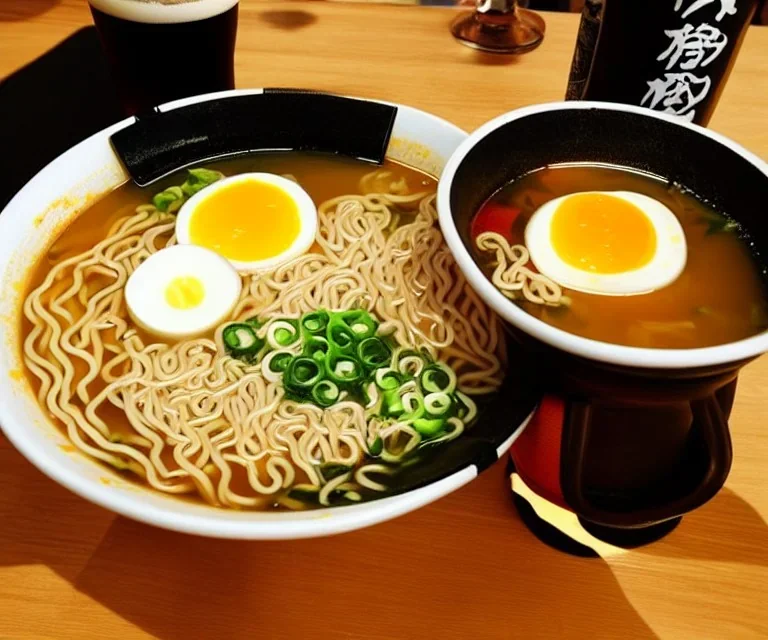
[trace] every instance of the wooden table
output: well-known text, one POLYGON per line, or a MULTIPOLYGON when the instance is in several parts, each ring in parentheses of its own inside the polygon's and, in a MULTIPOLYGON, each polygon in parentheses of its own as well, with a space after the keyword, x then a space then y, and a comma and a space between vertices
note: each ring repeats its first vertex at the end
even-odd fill
MULTIPOLYGON (((726 488, 661 542, 634 552, 608 553, 604 560, 579 559, 560 554, 537 541, 521 522, 512 505, 503 464, 496 465, 468 487, 416 513, 370 529, 333 538, 308 541, 257 543, 208 540, 162 531, 124 519, 81 500, 41 475, 0 436, 0 639, 85 638, 309 638, 426 639, 595 637, 731 638, 768 636, 768 489, 764 472, 768 466, 768 357, 745 369, 731 423, 736 459, 726 488)), ((262 3, 243 0, 236 68, 239 86, 300 86, 405 102, 440 115, 469 130, 501 112, 527 104, 562 98, 578 21, 575 15, 546 15, 548 32, 542 48, 518 60, 479 55, 452 42, 446 27, 454 13, 448 9, 315 3, 262 3)), ((752 28, 711 126, 768 159, 768 28, 752 28)), ((3 0, 0 4, 0 78, 38 56, 90 20, 85 0, 3 0)))

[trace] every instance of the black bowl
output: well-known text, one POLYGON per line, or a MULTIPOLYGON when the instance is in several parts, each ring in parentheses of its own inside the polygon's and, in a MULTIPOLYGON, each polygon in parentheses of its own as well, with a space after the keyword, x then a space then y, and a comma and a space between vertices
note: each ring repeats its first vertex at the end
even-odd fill
MULTIPOLYGON (((509 324, 509 329, 530 356, 529 370, 545 391, 564 399, 562 420, 557 424, 527 430, 521 439, 540 440, 535 446, 520 446, 519 455, 533 458, 546 447, 560 447, 554 459, 559 466, 559 491, 552 497, 590 522, 609 527, 643 527, 674 518, 708 501, 722 486, 730 469, 732 454, 727 419, 731 409, 738 372, 743 365, 768 350, 768 332, 720 346, 692 349, 650 349, 621 346, 575 336, 538 320, 501 295, 475 262, 470 248, 469 222, 482 203, 505 183, 548 165, 579 162, 602 163, 643 171, 683 185, 712 206, 734 218, 751 234, 748 239, 758 260, 768 256, 768 222, 765 217, 765 204, 768 200, 768 165, 735 143, 709 130, 642 108, 608 103, 568 102, 527 107, 501 116, 478 129, 455 151, 441 179, 438 194, 440 221, 446 240, 473 287, 509 324)), ((532 459, 514 460, 531 486, 541 486, 541 476, 554 473, 532 459)))

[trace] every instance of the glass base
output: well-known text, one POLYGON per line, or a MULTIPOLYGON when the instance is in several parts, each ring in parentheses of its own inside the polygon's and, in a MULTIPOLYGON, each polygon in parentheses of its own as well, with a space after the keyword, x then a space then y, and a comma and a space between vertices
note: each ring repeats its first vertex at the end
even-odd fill
POLYGON ((451 32, 456 39, 463 44, 485 52, 503 54, 522 54, 533 50, 544 40, 545 22, 537 13, 518 8, 513 11, 507 12, 490 11, 483 13, 477 11, 460 14, 451 24, 451 32))

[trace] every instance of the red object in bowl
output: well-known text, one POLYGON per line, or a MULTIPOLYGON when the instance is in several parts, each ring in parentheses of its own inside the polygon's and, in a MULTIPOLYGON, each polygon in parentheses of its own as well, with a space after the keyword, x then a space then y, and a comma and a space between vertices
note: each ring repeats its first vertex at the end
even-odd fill
POLYGON ((491 202, 486 202, 480 209, 471 222, 470 231, 470 237, 474 239, 483 232, 494 232, 503 236, 508 242, 512 241, 511 229, 515 221, 522 211, 516 208, 491 202))

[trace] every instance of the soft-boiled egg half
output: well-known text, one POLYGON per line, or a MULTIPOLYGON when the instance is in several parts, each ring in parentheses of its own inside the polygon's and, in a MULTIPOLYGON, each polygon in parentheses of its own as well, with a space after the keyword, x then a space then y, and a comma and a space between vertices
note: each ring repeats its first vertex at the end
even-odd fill
POLYGON ((306 252, 314 242, 317 226, 317 211, 312 199, 297 183, 277 175, 266 173, 245 173, 220 180, 196 194, 182 206, 177 216, 176 233, 179 244, 200 246, 211 250, 227 259, 240 272, 254 272, 274 268, 306 252))
POLYGON ((228 318, 240 295, 242 284, 241 277, 229 262, 217 254, 205 248, 191 245, 176 245, 161 250, 149 257, 137 267, 125 286, 125 298, 128 311, 135 322, 145 330, 162 337, 174 339, 200 335, 209 331, 228 318))
POLYGON ((687 257, 685 234, 675 214, 659 201, 642 194, 625 191, 591 191, 571 194, 557 198, 543 205, 533 215, 525 228, 525 242, 532 260, 538 271, 565 288, 601 295, 631 295, 648 293, 666 286, 675 280, 684 269, 687 257))

